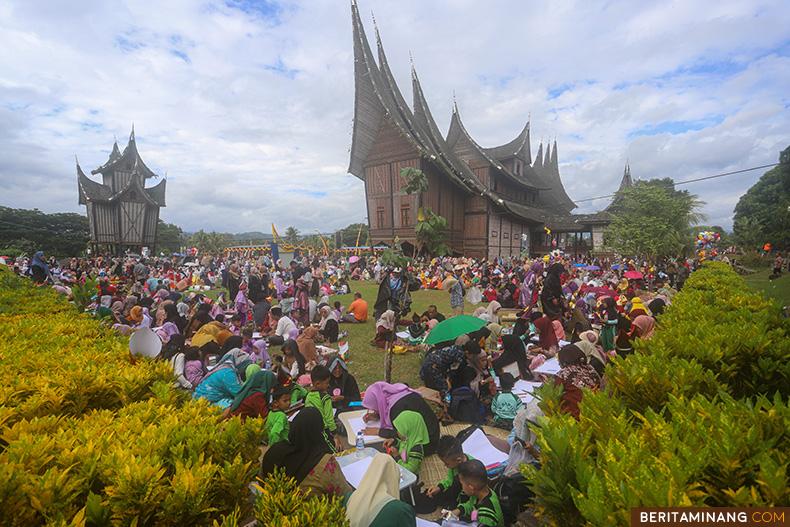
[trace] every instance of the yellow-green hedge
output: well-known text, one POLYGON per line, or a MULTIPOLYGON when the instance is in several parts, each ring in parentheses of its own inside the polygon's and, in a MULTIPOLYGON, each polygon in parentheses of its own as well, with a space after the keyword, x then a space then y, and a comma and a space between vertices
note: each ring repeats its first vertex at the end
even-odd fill
POLYGON ((606 370, 607 389, 597 393, 587 392, 581 404, 579 421, 557 411, 557 394, 544 389, 546 416, 535 430, 541 450, 541 468, 524 467, 524 473, 535 496, 536 511, 551 525, 574 526, 628 526, 631 507, 686 506, 790 506, 790 405, 790 330, 778 307, 747 288, 742 279, 724 264, 710 263, 692 275, 660 321, 659 329, 652 340, 640 342, 634 355, 614 361, 606 370))
POLYGON ((262 426, 261 420, 221 420, 218 411, 204 402, 196 401, 173 389, 169 364, 147 360, 130 361, 127 341, 85 315, 78 315, 75 308, 46 288, 37 288, 3 270, 0 274, 0 421, 0 515, 5 525, 207 525, 236 509, 250 512, 247 486, 256 472, 262 426))

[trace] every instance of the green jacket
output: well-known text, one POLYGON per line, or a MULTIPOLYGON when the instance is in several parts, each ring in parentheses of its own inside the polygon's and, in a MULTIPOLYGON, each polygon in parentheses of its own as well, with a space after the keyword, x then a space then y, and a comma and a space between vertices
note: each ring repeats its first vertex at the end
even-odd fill
POLYGON ((323 394, 315 391, 310 391, 305 398, 305 408, 314 407, 322 414, 325 429, 334 432, 337 427, 334 417, 334 410, 331 397, 327 394, 323 394))
POLYGON ((281 411, 272 411, 268 414, 265 426, 269 446, 282 441, 287 441, 289 434, 289 422, 285 413, 281 411))
POLYGON ((489 495, 478 503, 477 497, 469 497, 463 494, 459 495, 459 501, 458 506, 461 511, 461 520, 469 522, 477 520, 479 526, 496 527, 504 527, 504 518, 498 498, 495 492, 491 489, 489 495), (473 515, 476 510, 476 519, 473 515))

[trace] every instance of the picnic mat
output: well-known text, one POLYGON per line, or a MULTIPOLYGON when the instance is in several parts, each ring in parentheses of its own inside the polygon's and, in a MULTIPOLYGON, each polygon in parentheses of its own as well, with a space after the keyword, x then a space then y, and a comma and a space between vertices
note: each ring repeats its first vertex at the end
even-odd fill
MULTIPOLYGON (((425 458, 421 466, 419 481, 423 482, 425 489, 434 485, 446 477, 447 469, 437 455, 432 455, 425 458)), ((440 431, 441 435, 455 435, 472 425, 468 423, 455 423, 448 425, 440 425, 440 431)), ((487 434, 504 440, 507 439, 509 432, 503 429, 487 426, 482 426, 483 431, 487 434)))

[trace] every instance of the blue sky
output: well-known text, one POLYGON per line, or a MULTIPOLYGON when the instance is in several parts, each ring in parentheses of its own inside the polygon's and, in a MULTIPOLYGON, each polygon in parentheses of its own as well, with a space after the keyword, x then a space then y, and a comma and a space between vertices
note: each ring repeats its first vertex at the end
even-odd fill
MULTIPOLYGON (((363 183, 346 173, 353 115, 353 60, 349 3, 343 0, 279 1, 275 0, 175 1, 157 4, 141 1, 32 2, 15 0, 0 3, 0 47, 14 52, 0 54, 0 205, 78 212, 74 155, 87 171, 105 162, 116 136, 122 149, 134 121, 138 145, 147 164, 168 179, 168 205, 161 216, 190 230, 267 231, 270 224, 325 231, 365 219, 363 183)), ((688 179, 777 161, 779 151, 790 144, 790 43, 787 30, 790 4, 781 0, 668 2, 490 0, 358 0, 370 37, 374 11, 391 65, 405 95, 410 100, 409 51, 413 56, 424 90, 441 129, 447 130, 454 93, 468 130, 486 147, 512 140, 530 116, 534 153, 540 141, 558 139, 561 174, 572 199, 608 194, 616 188, 628 159, 635 178, 669 177, 688 179)), ((733 207, 742 193, 760 177, 758 171, 687 186, 704 200, 708 222, 730 226, 733 207)), ((606 207, 605 200, 580 204, 579 213, 606 207)))

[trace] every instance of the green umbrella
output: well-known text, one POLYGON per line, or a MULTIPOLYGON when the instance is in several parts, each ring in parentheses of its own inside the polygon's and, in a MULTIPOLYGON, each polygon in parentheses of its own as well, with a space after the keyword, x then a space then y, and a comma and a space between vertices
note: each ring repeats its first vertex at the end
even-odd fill
POLYGON ((437 324, 430 332, 426 340, 426 344, 434 344, 449 341, 453 341, 458 337, 476 331, 485 326, 487 322, 479 318, 467 315, 459 315, 447 319, 437 324))

